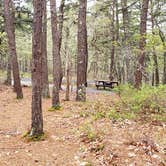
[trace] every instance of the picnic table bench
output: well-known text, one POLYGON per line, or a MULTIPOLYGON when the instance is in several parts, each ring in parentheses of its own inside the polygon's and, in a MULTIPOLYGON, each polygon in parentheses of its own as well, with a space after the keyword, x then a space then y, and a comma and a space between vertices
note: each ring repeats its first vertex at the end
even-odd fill
POLYGON ((115 84, 117 86, 120 84, 116 81, 96 81, 96 83, 95 84, 98 91, 99 87, 103 87, 105 89, 107 87, 113 89, 115 84))

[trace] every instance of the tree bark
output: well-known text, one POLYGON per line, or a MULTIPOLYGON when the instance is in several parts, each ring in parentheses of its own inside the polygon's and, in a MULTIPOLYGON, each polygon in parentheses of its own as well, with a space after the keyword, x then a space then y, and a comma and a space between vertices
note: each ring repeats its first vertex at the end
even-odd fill
POLYGON ((43 27, 42 25, 43 31, 43 39, 42 54, 42 94, 43 98, 48 98, 50 97, 49 88, 48 73, 47 55, 47 2, 44 0, 43 3, 44 3, 43 6, 43 27))
POLYGON ((5 82, 6 85, 11 86, 12 84, 12 75, 11 74, 12 70, 11 61, 11 57, 12 56, 8 55, 7 69, 7 78, 5 82))
POLYGON ((86 16, 87 0, 80 0, 79 8, 78 23, 78 44, 77 61, 77 91, 76 100, 79 101, 86 101, 86 94, 87 76, 87 67, 88 57, 87 40, 87 33, 86 20, 86 16))
POLYGON ((163 75, 163 84, 166 84, 166 51, 164 54, 164 62, 163 75))
POLYGON ((66 31, 66 36, 65 47, 66 61, 66 95, 65 100, 68 101, 70 100, 70 63, 68 46, 69 34, 69 29, 67 26, 66 31))
POLYGON ((131 60, 130 49, 131 51, 129 39, 131 35, 129 29, 130 31, 130 21, 128 7, 128 0, 121 0, 122 9, 123 23, 123 30, 124 34, 122 40, 124 48, 123 46, 123 48, 125 56, 126 78, 127 83, 133 84, 133 75, 131 60))
POLYGON ((135 88, 139 89, 141 87, 142 83, 142 74, 144 70, 144 66, 145 54, 146 38, 146 30, 147 20, 147 16, 148 10, 149 0, 143 0, 142 5, 141 17, 140 30, 140 39, 139 46, 140 52, 138 58, 138 62, 137 67, 135 73, 135 88))
MULTIPOLYGON (((164 51, 163 58, 164 61, 163 62, 164 65, 163 70, 163 84, 166 84, 166 51, 164 51)), ((159 35, 163 45, 164 50, 166 50, 166 43, 165 45, 166 39, 163 32, 162 33, 161 29, 159 29, 159 35)))
POLYGON ((111 21, 111 29, 110 27, 112 39, 111 40, 112 44, 111 49, 111 58, 110 69, 110 73, 109 77, 110 81, 113 81, 114 77, 114 66, 115 52, 115 44, 116 40, 115 33, 115 27, 116 29, 115 24, 115 9, 116 5, 115 7, 116 3, 115 0, 113 2, 113 6, 111 8, 112 13, 111 15, 111 19, 110 17, 111 21))
POLYGON ((52 105, 52 107, 58 107, 60 103, 59 96, 59 91, 61 71, 61 63, 60 56, 59 35, 57 25, 58 25, 57 22, 56 4, 55 0, 50 0, 50 4, 51 18, 51 25, 52 33, 53 49, 53 80, 54 81, 53 88, 52 105))
MULTIPOLYGON (((62 34, 63 26, 64 12, 65 0, 61 0, 61 3, 59 9, 59 53, 61 51, 62 39, 62 34)), ((59 88, 62 89, 61 84, 62 86, 63 72, 62 65, 61 56, 60 58, 60 66, 61 70, 60 77, 60 83, 59 88)))
MULTIPOLYGON (((155 77, 155 85, 158 86, 160 81, 159 78, 159 74, 158 59, 156 53, 155 46, 153 46, 153 57, 154 63, 155 75, 154 79, 155 77)), ((152 35, 155 36, 154 27, 155 26, 154 21, 155 17, 154 19, 154 14, 153 10, 154 6, 152 0, 150 1, 151 3, 151 16, 152 30, 152 35)))
POLYGON ((14 5, 12 1, 13 0, 4 0, 4 8, 5 24, 5 30, 7 34, 9 49, 9 53, 11 57, 12 63, 12 68, 14 80, 14 91, 16 92, 17 96, 18 100, 19 99, 23 98, 23 94, 21 84, 19 72, 19 68, 17 59, 16 44, 15 39, 15 35, 14 18, 14 5))
POLYGON ((34 13, 33 24, 33 36, 32 41, 33 39, 32 56, 32 122, 31 127, 30 136, 35 136, 42 135, 43 133, 43 124, 42 105, 42 42, 43 38, 42 33, 42 24, 43 8, 43 4, 44 0, 33 0, 34 13))

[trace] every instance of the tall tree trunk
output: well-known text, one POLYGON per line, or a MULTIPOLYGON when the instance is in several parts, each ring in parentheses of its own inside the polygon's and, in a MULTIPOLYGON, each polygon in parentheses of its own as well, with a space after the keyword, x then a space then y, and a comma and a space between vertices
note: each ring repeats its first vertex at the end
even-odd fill
POLYGON ((115 0, 116 12, 116 41, 120 40, 119 39, 119 9, 118 0, 115 0))
MULTIPOLYGON (((159 72, 158 61, 156 53, 155 46, 153 46, 153 58, 154 62, 155 74, 155 78, 154 76, 155 80, 155 85, 158 86, 159 84, 159 72)), ((149 1, 151 2, 151 16, 152 30, 152 35, 155 36, 154 27, 155 26, 154 21, 154 12, 153 11, 154 5, 152 1, 153 0, 149 1)))
MULTIPOLYGON (((61 0, 61 3, 59 9, 59 53, 61 51, 62 39, 62 33, 63 27, 64 13, 65 0, 61 0)), ((62 86, 63 72, 62 65, 61 56, 60 58, 60 66, 61 70, 60 75, 60 83, 59 88, 62 89, 61 84, 62 86)))
MULTIPOLYGON (((114 52, 116 52, 116 56, 117 58, 115 64, 116 62, 116 69, 115 67, 116 72, 116 76, 118 81, 121 83, 121 74, 120 59, 120 55, 121 57, 119 49, 115 49, 117 50, 114 52)), ((119 7, 118 0, 115 0, 116 10, 116 34, 115 32, 116 36, 116 43, 119 43, 119 32, 120 28, 119 21, 119 7)))
POLYGON ((125 57, 126 73, 126 80, 127 82, 132 84, 133 82, 133 73, 131 67, 131 61, 130 48, 131 50, 129 41, 130 33, 130 21, 128 7, 128 0, 121 0, 122 9, 123 23, 123 30, 124 34, 122 40, 123 44, 124 48, 123 46, 125 57))
POLYGON ((60 83, 61 67, 60 53, 59 44, 59 35, 57 27, 57 17, 56 8, 56 4, 55 0, 50 0, 50 4, 51 18, 51 25, 52 33, 53 49, 53 80, 54 81, 53 88, 53 92, 52 103, 52 107, 56 108, 58 107, 60 103, 59 96, 59 87, 60 83))
POLYGON ((70 100, 70 95, 69 97, 70 91, 70 67, 69 52, 68 47, 69 33, 69 29, 67 26, 66 31, 66 38, 65 47, 66 61, 66 95, 65 100, 68 101, 70 100))
POLYGON ((112 13, 111 14, 111 29, 110 27, 111 31, 112 40, 111 38, 112 45, 111 48, 111 58, 110 69, 110 73, 109 77, 110 81, 113 81, 114 77, 114 66, 115 52, 115 40, 116 42, 115 33, 115 9, 116 5, 115 7, 116 3, 115 0, 113 2, 113 6, 111 8, 112 13))
POLYGON ((43 125, 42 106, 42 39, 43 41, 42 34, 42 28, 43 4, 44 0, 33 0, 34 11, 33 26, 33 39, 32 56, 32 120, 30 136, 35 136, 42 135, 43 133, 43 125))
POLYGON ((140 39, 139 46, 140 52, 138 58, 138 62, 137 67, 135 73, 135 88, 139 89, 141 87, 142 81, 142 74, 144 70, 144 66, 145 54, 146 38, 146 30, 147 20, 147 16, 148 10, 149 0, 143 0, 142 5, 141 17, 140 30, 140 34, 141 38, 140 39))
POLYGON ((43 3, 44 3, 43 6, 43 27, 42 25, 43 29, 43 39, 42 54, 42 95, 44 98, 48 98, 50 97, 49 88, 48 73, 47 55, 47 2, 44 0, 43 3))
POLYGON ((14 4, 13 4, 12 0, 4 0, 4 8, 5 24, 5 29, 7 34, 9 49, 9 53, 11 57, 12 63, 12 68, 14 80, 14 89, 17 95, 18 100, 19 99, 23 98, 23 94, 21 84, 19 72, 19 68, 17 58, 16 48, 15 35, 14 18, 14 4))
POLYGON ((86 18, 87 0, 80 0, 79 8, 78 23, 78 44, 77 61, 77 93, 76 100, 79 101, 86 101, 86 94, 87 76, 87 69, 88 57, 87 40, 87 35, 86 18))

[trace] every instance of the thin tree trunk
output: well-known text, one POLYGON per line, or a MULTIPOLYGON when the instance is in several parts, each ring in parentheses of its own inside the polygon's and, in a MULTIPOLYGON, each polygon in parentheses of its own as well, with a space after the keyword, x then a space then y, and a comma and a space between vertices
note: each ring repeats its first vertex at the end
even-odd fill
POLYGON ((42 38, 42 29, 43 3, 44 0, 33 0, 34 11, 33 26, 33 36, 32 59, 32 122, 31 127, 30 136, 35 136, 42 135, 43 133, 43 125, 42 106, 42 38))
MULTIPOLYGON (((163 84, 166 84, 166 51, 165 51, 163 55, 163 61, 164 59, 163 64, 164 64, 163 71, 163 84)), ((166 50, 166 43, 165 45, 166 39, 164 35, 164 34, 158 26, 159 30, 159 34, 161 41, 162 41, 164 50, 166 50)))
POLYGON ((69 29, 67 26, 66 31, 66 38, 65 47, 66 61, 66 96, 65 100, 68 101, 70 100, 70 94, 69 96, 70 92, 70 67, 69 54, 68 47, 69 33, 69 29))
MULTIPOLYGON (((65 0, 61 0, 61 3, 59 9, 59 53, 61 51, 62 39, 62 34, 63 26, 64 12, 65 0)), ((60 57, 60 66, 61 70, 60 75, 60 83, 59 88, 62 89, 62 87, 60 86, 62 86, 63 72, 62 65, 62 61, 60 57)))
MULTIPOLYGON (((155 78, 154 76, 155 80, 155 85, 158 86, 160 81, 159 78, 159 72, 158 61, 156 53, 155 46, 153 46, 153 58, 154 62, 155 74, 155 78)), ((151 15, 152 29, 152 33, 153 37, 155 35, 154 28, 154 24, 155 26, 154 21, 154 15, 153 8, 154 6, 152 0, 151 1, 151 15)))
POLYGON ((43 3, 44 3, 43 6, 43 27, 42 25, 43 29, 43 39, 42 54, 42 95, 44 98, 48 98, 50 97, 49 88, 48 73, 47 55, 47 2, 44 0, 43 3))
POLYGON ((152 73, 152 86, 154 86, 154 70, 152 73))
POLYGON ((87 33, 86 20, 86 16, 87 0, 80 0, 79 12, 78 19, 78 45, 77 62, 77 91, 76 100, 79 101, 86 101, 86 94, 87 76, 87 64, 88 58, 87 41, 87 33))
POLYGON ((119 9, 118 0, 115 0, 116 12, 116 41, 120 40, 119 39, 119 9))
POLYGON ((23 94, 21 84, 19 72, 19 68, 17 58, 16 48, 15 35, 14 18, 14 11, 13 7, 14 5, 12 1, 13 0, 4 0, 4 8, 5 24, 5 29, 7 34, 9 49, 9 53, 11 57, 12 63, 12 68, 14 80, 14 91, 16 92, 17 96, 18 100, 19 99, 23 98, 23 94))
POLYGON ((7 69, 7 78, 5 82, 6 85, 11 86, 12 84, 12 75, 11 74, 12 70, 11 61, 11 57, 12 56, 8 55, 7 69))
POLYGON ((69 63, 69 59, 67 59, 67 63, 66 61, 67 65, 66 74, 66 99, 64 100, 69 101, 70 99, 70 70, 69 63))
POLYGON ((59 35, 57 27, 57 17, 56 8, 56 4, 55 0, 50 0, 50 4, 51 18, 52 37, 53 45, 53 82, 54 80, 53 88, 52 105, 52 107, 56 108, 59 107, 60 102, 59 97, 59 89, 60 81, 61 65, 60 55, 59 42, 59 35))
POLYGON ((145 34, 146 36, 146 30, 147 20, 147 16, 148 10, 149 0, 143 0, 142 5, 141 17, 140 30, 140 34, 141 38, 139 43, 140 53, 138 57, 138 62, 137 67, 135 73, 135 88, 139 89, 141 87, 142 81, 142 74, 144 70, 145 53, 146 39, 145 34))
POLYGON ((163 75, 163 84, 166 84, 166 51, 164 54, 164 62, 163 75))
POLYGON ((126 0, 121 0, 122 8, 123 23, 123 27, 124 35, 123 39, 124 43, 127 43, 127 41, 126 41, 129 37, 129 14, 127 6, 128 1, 126 0))
POLYGON ((128 7, 128 0, 121 0, 122 9, 123 23, 123 29, 124 35, 122 39, 123 45, 125 47, 123 47, 125 55, 126 75, 126 79, 127 83, 131 83, 132 85, 133 81, 133 73, 131 67, 131 61, 130 48, 131 50, 129 41, 130 33, 130 21, 128 7))
POLYGON ((109 77, 110 81, 113 81, 114 77, 114 66, 115 52, 115 40, 116 42, 115 33, 115 9, 116 5, 115 7, 116 3, 115 0, 113 1, 113 5, 111 9, 112 10, 111 19, 111 33, 112 39, 111 40, 112 44, 111 53, 111 58, 110 69, 110 73, 109 77))
POLYGON ((153 56, 155 71, 155 85, 158 86, 159 84, 159 72, 158 65, 158 61, 155 49, 153 46, 153 56))

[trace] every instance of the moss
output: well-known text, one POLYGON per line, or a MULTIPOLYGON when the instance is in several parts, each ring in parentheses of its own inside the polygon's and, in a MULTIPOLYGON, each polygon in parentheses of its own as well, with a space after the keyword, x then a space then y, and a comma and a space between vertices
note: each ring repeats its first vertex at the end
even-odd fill
POLYGON ((40 141, 44 141, 47 137, 48 136, 44 133, 31 136, 30 133, 30 131, 26 132, 22 137, 28 142, 33 142, 40 141))
POLYGON ((15 99, 19 100, 23 99, 23 96, 17 96, 17 98, 15 99))
POLYGON ((59 110, 61 110, 61 106, 59 105, 55 105, 57 106, 54 106, 48 109, 48 111, 53 112, 59 110))

